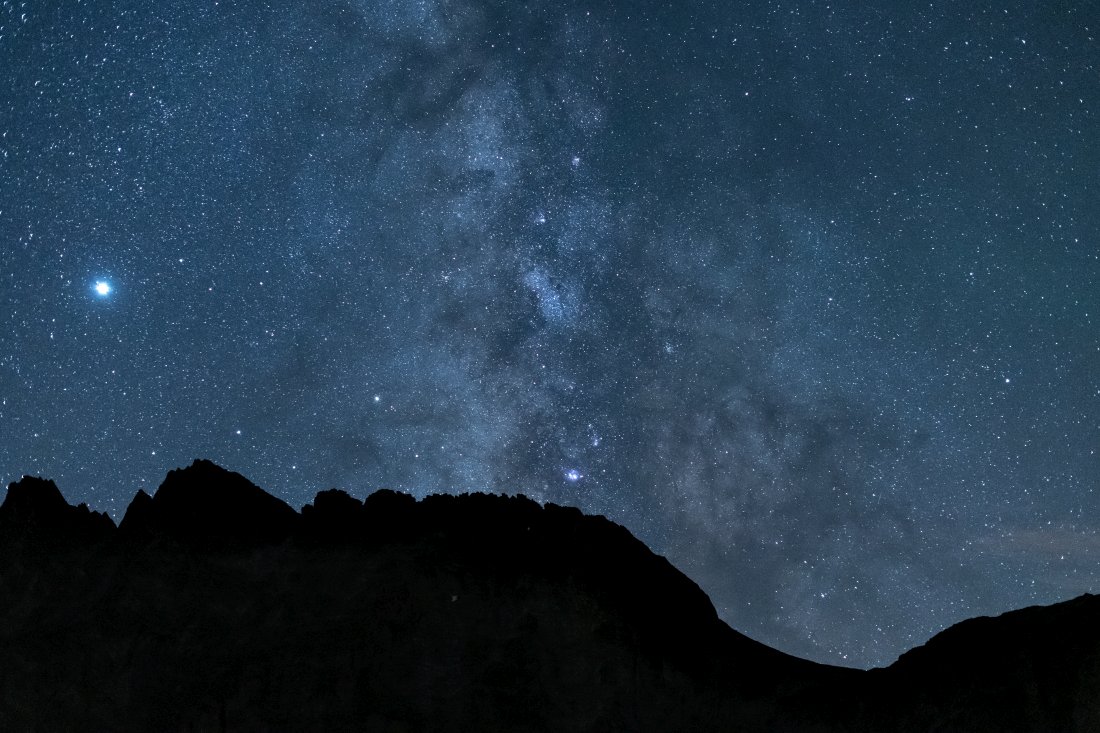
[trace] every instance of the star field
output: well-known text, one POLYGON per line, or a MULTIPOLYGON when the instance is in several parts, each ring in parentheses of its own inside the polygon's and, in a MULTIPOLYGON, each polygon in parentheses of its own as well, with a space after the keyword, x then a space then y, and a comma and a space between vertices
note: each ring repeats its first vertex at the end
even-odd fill
POLYGON ((960 619, 1100 591, 1100 84, 1099 16, 1084 3, 872 3, 853 8, 817 3, 494 2, 443 0, 200 3, 0 1, 0 480, 33 473, 55 479, 67 498, 120 516, 138 488, 154 488, 168 471, 203 456, 241 473, 296 507, 333 485, 360 496, 386 486, 415 494, 492 490, 577 506, 620 522, 700 584, 732 627, 792 654, 850 666, 880 665, 960 619))

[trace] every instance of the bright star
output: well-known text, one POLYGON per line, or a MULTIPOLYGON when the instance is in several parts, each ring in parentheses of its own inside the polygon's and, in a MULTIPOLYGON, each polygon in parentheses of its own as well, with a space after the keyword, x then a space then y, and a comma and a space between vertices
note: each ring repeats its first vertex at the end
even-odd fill
POLYGON ((111 293, 112 289, 109 283, 105 281, 97 281, 94 286, 95 291, 98 295, 102 296, 106 296, 111 293))
POLYGON ((576 469, 570 469, 565 472, 564 476, 568 481, 572 482, 576 482, 580 480, 584 476, 576 469))

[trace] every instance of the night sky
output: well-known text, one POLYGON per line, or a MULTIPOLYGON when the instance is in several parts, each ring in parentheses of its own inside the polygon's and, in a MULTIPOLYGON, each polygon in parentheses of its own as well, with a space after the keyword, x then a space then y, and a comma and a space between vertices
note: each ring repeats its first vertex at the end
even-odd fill
POLYGON ((959 619, 1100 590, 1100 10, 1094 3, 544 2, 397 0, 194 2, 4 0, 0 6, 0 481, 31 473, 55 479, 68 499, 121 516, 134 493, 200 456, 237 471, 297 507, 322 489, 521 493, 612 517, 698 582, 731 626, 794 655, 854 666, 881 665, 959 619))

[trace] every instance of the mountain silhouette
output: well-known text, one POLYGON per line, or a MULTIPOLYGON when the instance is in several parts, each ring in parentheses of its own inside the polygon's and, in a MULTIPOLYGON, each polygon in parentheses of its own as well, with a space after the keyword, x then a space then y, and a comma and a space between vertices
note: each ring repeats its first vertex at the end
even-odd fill
POLYGON ((199 461, 170 473, 153 496, 139 491, 117 528, 108 516, 68 505, 53 482, 29 477, 10 485, 0 511, 0 731, 816 731, 1100 731, 1100 601, 1094 596, 960 623, 883 669, 861 671, 820 665, 783 654, 728 628, 695 584, 613 521, 518 496, 471 495, 415 498, 383 489, 360 501, 339 490, 323 491, 299 513, 234 472, 199 461))

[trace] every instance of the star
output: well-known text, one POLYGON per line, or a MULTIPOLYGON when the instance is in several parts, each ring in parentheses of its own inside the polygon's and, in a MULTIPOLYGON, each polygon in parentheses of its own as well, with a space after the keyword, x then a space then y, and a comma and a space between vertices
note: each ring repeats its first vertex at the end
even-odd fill
POLYGON ((94 283, 94 289, 97 294, 102 297, 109 295, 112 291, 112 287, 108 282, 101 280, 94 283))
POLYGON ((567 481, 575 483, 583 478, 583 475, 576 469, 569 469, 565 471, 564 476, 567 481))

